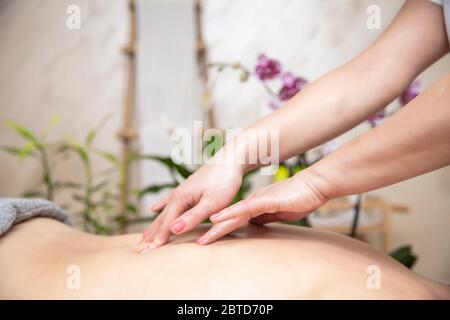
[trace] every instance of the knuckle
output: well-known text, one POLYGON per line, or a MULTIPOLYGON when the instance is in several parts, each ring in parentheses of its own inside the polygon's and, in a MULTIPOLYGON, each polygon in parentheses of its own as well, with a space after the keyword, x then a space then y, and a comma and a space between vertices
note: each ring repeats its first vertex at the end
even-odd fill
POLYGON ((255 218, 259 216, 261 214, 258 212, 253 212, 249 215, 247 215, 251 218, 255 218))
POLYGON ((217 202, 221 200, 217 199, 215 199, 208 197, 206 197, 201 200, 201 210, 204 212, 210 212, 216 209, 217 205, 217 202))
POLYGON ((193 213, 188 212, 186 213, 181 215, 179 219, 177 221, 183 222, 186 226, 190 226, 194 224, 193 221, 195 217, 193 213))
POLYGON ((184 196, 184 192, 178 188, 174 190, 171 193, 171 198, 174 199, 178 199, 184 196))

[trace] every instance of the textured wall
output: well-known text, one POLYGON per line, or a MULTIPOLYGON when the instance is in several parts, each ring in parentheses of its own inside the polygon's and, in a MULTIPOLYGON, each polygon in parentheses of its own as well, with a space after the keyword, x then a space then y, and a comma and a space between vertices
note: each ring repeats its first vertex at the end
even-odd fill
MULTIPOLYGON (((192 2, 184 0, 144 0, 139 2, 139 22, 140 38, 138 52, 138 67, 139 65, 137 96, 137 121, 141 138, 139 142, 142 153, 149 154, 170 155, 173 144, 170 139, 172 130, 181 128, 192 131, 194 121, 202 118, 200 93, 201 86, 198 75, 195 47, 194 16, 192 2)), ((140 184, 144 186, 156 183, 162 183, 170 181, 170 174, 157 163, 148 161, 140 164, 140 184)), ((146 208, 158 199, 161 195, 147 195, 144 199, 142 208, 146 208)))
MULTIPOLYGON (((70 1, 42 0, 38 1, 16 0, 2 0, 0 7, 0 145, 16 145, 23 142, 4 125, 4 119, 10 119, 19 122, 33 130, 43 131, 52 115, 61 116, 61 122, 50 134, 50 139, 68 134, 79 140, 107 114, 112 112, 112 117, 98 138, 97 145, 105 149, 116 150, 118 146, 115 135, 120 121, 120 110, 123 103, 126 60, 121 50, 128 40, 128 12, 125 0, 77 0, 70 1), (66 8, 72 4, 78 4, 81 9, 81 30, 66 29, 66 8)), ((0 196, 16 196, 39 183, 40 171, 36 163, 32 160, 25 159, 20 163, 13 157, 2 153, 0 155, 0 196)), ((73 161, 62 166, 55 165, 58 175, 63 179, 81 178, 79 162, 73 161)), ((103 164, 95 162, 95 166, 103 164)))

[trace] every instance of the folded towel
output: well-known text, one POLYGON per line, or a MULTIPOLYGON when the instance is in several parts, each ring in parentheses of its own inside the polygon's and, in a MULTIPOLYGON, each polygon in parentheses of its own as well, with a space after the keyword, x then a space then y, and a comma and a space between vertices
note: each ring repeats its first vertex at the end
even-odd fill
POLYGON ((70 221, 66 213, 59 207, 50 201, 39 199, 4 198, 0 198, 0 237, 4 234, 16 224, 35 217, 45 217, 54 219, 70 225, 70 221))

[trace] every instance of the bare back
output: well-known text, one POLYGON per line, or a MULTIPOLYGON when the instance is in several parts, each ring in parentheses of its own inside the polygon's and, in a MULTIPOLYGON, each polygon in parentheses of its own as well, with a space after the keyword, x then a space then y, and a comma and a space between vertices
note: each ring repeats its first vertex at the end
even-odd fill
POLYGON ((39 218, 20 224, 0 240, 0 299, 20 298, 43 299, 49 298, 64 299, 117 298, 132 299, 240 299, 326 299, 349 298, 359 299, 428 298, 450 298, 450 290, 445 286, 421 278, 392 259, 363 243, 341 236, 312 229, 277 225, 265 227, 249 226, 218 242, 208 246, 200 246, 192 242, 204 229, 200 228, 184 236, 176 238, 170 244, 144 254, 136 254, 133 249, 141 235, 134 234, 110 237, 95 236, 79 232, 53 220, 39 218), (369 266, 377 266, 381 272, 381 289, 371 288, 367 284, 369 266), (79 289, 68 286, 71 268, 78 270, 81 282, 79 289))

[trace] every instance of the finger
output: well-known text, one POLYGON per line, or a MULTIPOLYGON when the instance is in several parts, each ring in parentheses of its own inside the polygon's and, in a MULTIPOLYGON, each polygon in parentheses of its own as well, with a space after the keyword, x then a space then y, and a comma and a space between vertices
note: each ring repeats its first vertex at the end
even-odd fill
POLYGON ((153 241, 154 236, 156 232, 159 228, 164 218, 164 216, 162 212, 149 226, 143 233, 143 236, 141 242, 149 242, 153 241))
POLYGON ((180 215, 187 209, 187 204, 183 201, 176 202, 172 202, 167 205, 164 210, 164 217, 162 222, 160 226, 153 239, 153 244, 158 247, 167 243, 172 233, 170 229, 170 226, 174 219, 175 219, 180 215))
POLYGON ((212 243, 231 232, 243 226, 248 223, 249 217, 247 216, 238 216, 240 217, 233 218, 217 224, 213 225, 208 232, 207 232, 199 238, 198 238, 196 242, 201 245, 206 245, 212 243))
POLYGON ((159 212, 167 205, 170 200, 172 193, 173 192, 169 192, 168 194, 163 197, 160 201, 155 204, 154 204, 150 207, 150 211, 151 210, 155 212, 159 212))
POLYGON ((224 221, 230 219, 241 216, 250 216, 250 218, 254 218, 264 213, 269 213, 276 212, 272 202, 270 202, 262 198, 255 197, 255 198, 243 200, 229 207, 222 210, 218 213, 211 216, 211 221, 214 223, 219 223, 224 221))
POLYGON ((196 206, 190 209, 183 214, 172 222, 171 227, 171 231, 175 234, 181 234, 191 230, 201 223, 211 215, 221 208, 216 208, 218 207, 211 205, 211 200, 201 200, 196 206))

